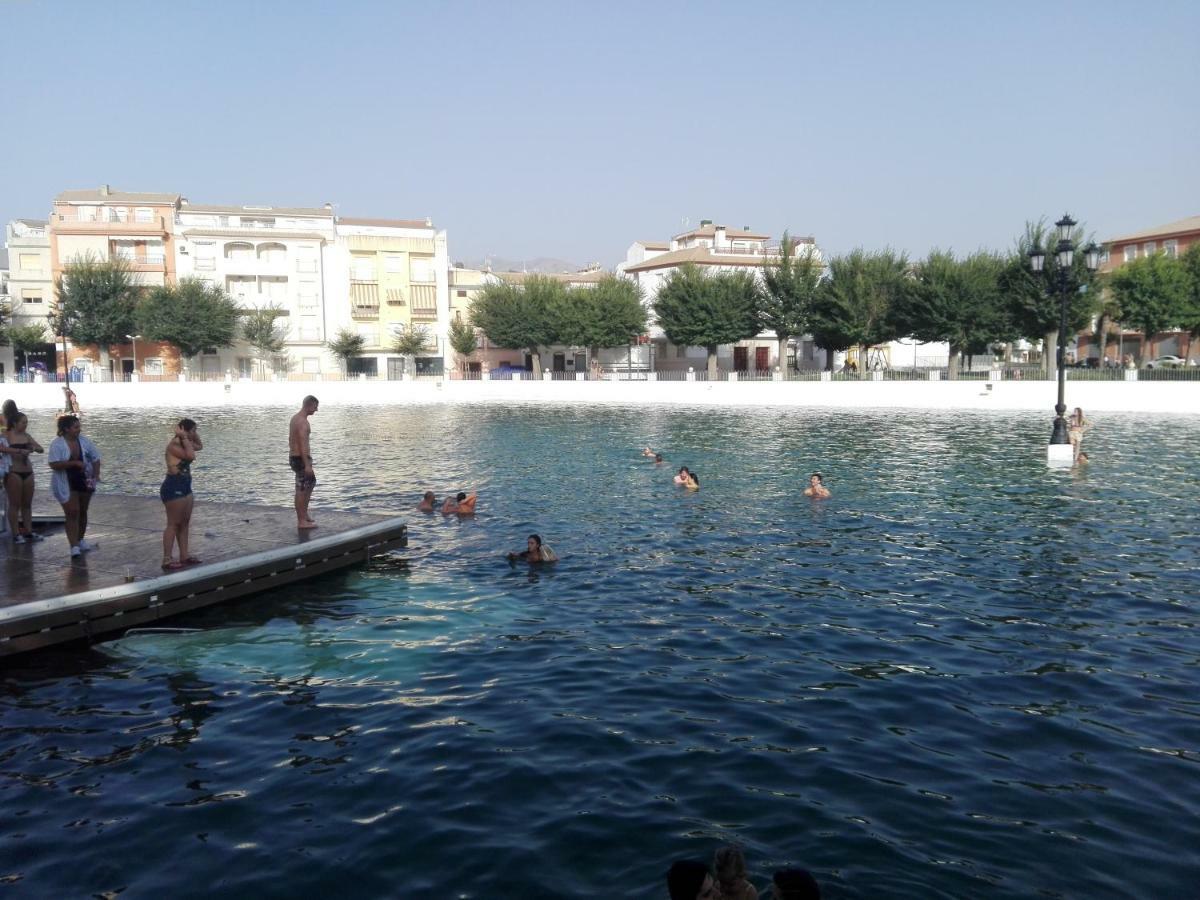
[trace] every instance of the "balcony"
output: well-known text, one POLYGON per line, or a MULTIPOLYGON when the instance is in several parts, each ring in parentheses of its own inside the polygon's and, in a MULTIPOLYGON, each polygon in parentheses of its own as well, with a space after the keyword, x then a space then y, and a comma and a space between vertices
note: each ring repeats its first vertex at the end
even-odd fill
POLYGON ((123 220, 115 219, 78 217, 78 214, 56 214, 51 215, 50 223, 52 230, 58 233, 89 234, 167 234, 166 219, 160 215, 137 217, 128 217, 123 220))
POLYGON ((305 328, 299 327, 294 330, 294 342, 299 343, 321 343, 323 340, 320 327, 305 328))
POLYGON ((377 319, 380 309, 378 284, 374 282, 356 281, 351 283, 351 290, 350 294, 352 319, 377 319))

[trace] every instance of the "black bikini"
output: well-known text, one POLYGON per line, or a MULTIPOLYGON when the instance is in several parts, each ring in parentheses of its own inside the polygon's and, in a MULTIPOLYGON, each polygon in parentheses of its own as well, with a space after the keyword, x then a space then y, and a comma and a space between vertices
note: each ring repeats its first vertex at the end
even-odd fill
MULTIPOLYGON (((23 472, 9 468, 9 474, 20 476, 19 477, 24 480, 30 477, 34 474, 32 470, 23 472)), ((11 449, 22 449, 27 450, 31 445, 27 442, 19 444, 12 443, 8 444, 11 449)))

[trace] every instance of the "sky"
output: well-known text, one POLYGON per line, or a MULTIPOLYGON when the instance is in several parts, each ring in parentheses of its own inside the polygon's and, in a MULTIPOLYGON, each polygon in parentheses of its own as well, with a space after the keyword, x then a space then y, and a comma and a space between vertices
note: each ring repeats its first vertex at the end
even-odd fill
POLYGON ((406 2, 274 0, 173 3, 0 0, 0 58, 4 65, 4 126, 0 133, 0 219, 46 217, 55 193, 107 183, 121 190, 179 192, 195 202, 315 207, 329 201, 340 215, 431 219, 447 231, 452 260, 551 258, 613 266, 634 240, 664 240, 704 220, 778 234, 813 235, 826 253, 892 247, 919 258, 935 247, 965 253, 979 248, 1008 249, 1026 221, 1070 212, 1101 240, 1200 213, 1200 3, 1166 1, 1147 7, 1114 2, 761 2, 406 2))

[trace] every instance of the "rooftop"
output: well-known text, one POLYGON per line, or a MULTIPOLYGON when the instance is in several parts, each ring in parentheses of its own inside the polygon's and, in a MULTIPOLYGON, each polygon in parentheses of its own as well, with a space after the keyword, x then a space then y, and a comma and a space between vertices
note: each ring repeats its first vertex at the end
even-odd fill
POLYGON ((1105 243, 1111 244, 1161 237, 1166 237, 1176 234, 1192 232, 1200 232, 1200 215, 1175 221, 1167 224, 1109 239, 1105 243))
POLYGON ((180 195, 176 193, 158 193, 130 192, 115 190, 106 184, 94 189, 72 190, 63 191, 55 197, 55 202, 60 203, 87 202, 121 202, 155 204, 168 204, 173 205, 180 200, 180 195))
POLYGON ((339 216, 337 222, 341 224, 356 226, 429 229, 433 227, 432 219, 428 218, 416 220, 404 220, 373 218, 360 218, 339 216))
POLYGON ((653 269, 679 266, 688 263, 717 266, 762 266, 766 260, 775 258, 774 253, 743 254, 725 253, 717 253, 706 247, 690 247, 661 254, 643 262, 625 266, 624 272, 648 271, 653 269))
POLYGON ((717 229, 725 229, 728 239, 769 240, 771 235, 753 232, 747 229, 730 228, 726 226, 707 223, 698 228, 675 236, 674 240, 683 240, 690 237, 714 237, 717 229))
POLYGON ((193 204, 183 199, 179 212, 186 213, 215 214, 249 216, 304 216, 329 218, 333 215, 332 206, 328 205, 322 207, 310 208, 277 207, 253 205, 234 206, 229 205, 193 204))
POLYGON ((499 272, 491 273, 503 281, 512 284, 523 284, 529 277, 538 276, 565 283, 572 284, 598 283, 610 273, 602 269, 590 269, 583 271, 568 273, 518 272, 499 272))

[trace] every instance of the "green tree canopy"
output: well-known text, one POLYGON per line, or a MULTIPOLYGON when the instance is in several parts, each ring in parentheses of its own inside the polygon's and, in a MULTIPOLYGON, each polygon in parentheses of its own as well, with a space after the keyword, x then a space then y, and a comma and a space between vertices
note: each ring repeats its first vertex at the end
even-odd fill
POLYGON ((139 332, 149 340, 169 342, 177 346, 184 357, 193 357, 200 353, 232 346, 238 334, 238 307, 222 288, 196 279, 185 279, 176 285, 156 286, 144 294, 136 309, 136 320, 139 332))
POLYGON ((273 304, 266 307, 242 313, 241 328, 242 338, 254 351, 261 364, 283 353, 285 345, 287 332, 285 327, 276 321, 284 312, 278 305, 273 304))
POLYGON ((89 255, 67 264, 55 284, 58 307, 57 330, 78 345, 99 345, 102 364, 107 365, 110 345, 126 343, 126 335, 134 333, 136 325, 136 308, 143 289, 135 280, 130 264, 121 257, 105 260, 89 255))
POLYGON ((366 338, 349 328, 341 328, 332 341, 327 341, 326 345, 330 352, 342 363, 343 371, 348 372, 350 362, 362 355, 366 342, 366 338))
POLYGON ((717 377, 717 350, 720 345, 731 344, 756 335, 760 329, 759 313, 760 291, 754 276, 751 272, 718 272, 710 275, 690 262, 671 272, 657 293, 654 304, 654 311, 660 326, 670 341, 678 346, 703 346, 708 353, 707 370, 710 379, 717 377))
POLYGON ((962 260, 957 259, 949 252, 934 250, 917 266, 916 281, 911 290, 904 292, 897 311, 898 322, 907 333, 922 342, 948 342, 950 352, 949 369, 951 378, 957 376, 959 359, 963 353, 982 353, 990 344, 1013 340, 1018 336, 1005 307, 1000 301, 999 278, 1004 260, 992 253, 980 251, 962 260))
POLYGON ((1183 267, 1188 276, 1187 300, 1184 306, 1180 324, 1193 337, 1200 337, 1200 240, 1191 244, 1180 258, 1183 267))
POLYGON ((908 274, 907 257, 889 249, 872 253, 857 249, 846 255, 833 258, 829 264, 829 277, 823 282, 814 302, 812 332, 818 344, 827 350, 844 350, 856 345, 861 346, 864 366, 868 348, 898 338, 903 330, 898 317, 907 305, 906 294, 915 288, 908 274))
POLYGON ((47 337, 44 325, 38 321, 26 324, 18 324, 10 325, 6 330, 7 341, 13 346, 14 354, 18 353, 22 355, 24 363, 23 367, 27 367, 27 362, 24 358, 29 351, 37 349, 47 342, 47 337))
POLYGON ((395 337, 393 343, 393 351, 403 356, 415 356, 428 348, 429 344, 429 332, 425 327, 413 325, 406 329, 395 337))
POLYGON ((559 281, 539 275, 529 275, 521 286, 503 282, 486 284, 472 303, 471 324, 481 329, 492 344, 507 349, 525 349, 531 354, 535 371, 540 371, 540 347, 557 342, 552 309, 558 308, 566 291, 565 286, 559 281))
POLYGON ((1137 329, 1144 335, 1142 350, 1143 360, 1149 355, 1149 348, 1155 334, 1182 325, 1188 309, 1190 279, 1184 263, 1163 253, 1158 253, 1136 259, 1122 266, 1112 274, 1110 284, 1119 309, 1122 322, 1137 329))
POLYGON ((468 357, 478 349, 478 341, 475 329, 459 318, 455 318, 449 325, 448 340, 452 349, 458 357, 468 357))
POLYGON ((646 331, 647 314, 639 286, 633 281, 610 274, 601 279, 594 287, 576 287, 564 292, 554 300, 551 307, 552 329, 555 335, 555 342, 575 346, 589 347, 594 357, 598 349, 624 345, 646 331))
POLYGON ((763 286, 760 304, 761 326, 774 332, 778 341, 778 358, 782 367, 787 355, 787 343, 789 339, 810 332, 813 306, 820 287, 824 267, 811 244, 799 249, 786 231, 781 240, 778 260, 768 260, 763 270, 763 286))

